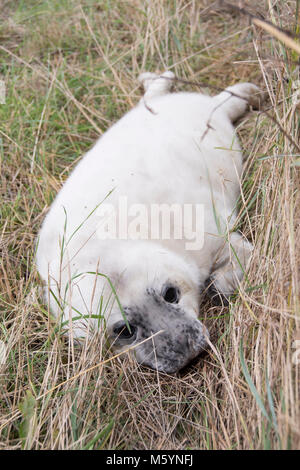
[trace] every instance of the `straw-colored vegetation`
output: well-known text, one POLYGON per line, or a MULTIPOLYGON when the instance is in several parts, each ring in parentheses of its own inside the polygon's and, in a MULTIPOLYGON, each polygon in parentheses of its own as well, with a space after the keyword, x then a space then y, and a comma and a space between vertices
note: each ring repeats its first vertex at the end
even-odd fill
MULTIPOLYGON (((6 104, 0 104, 0 149, 1 163, 0 186, 0 338, 6 346, 6 360, 0 366, 0 449, 283 449, 300 447, 299 375, 300 367, 296 340, 300 338, 299 267, 300 211, 299 188, 299 99, 299 58, 297 53, 242 16, 216 8, 217 3, 209 0, 0 0, 0 78, 6 83, 6 104), (255 246, 252 264, 238 294, 227 307, 215 307, 205 298, 199 314, 210 328, 212 345, 207 353, 174 378, 142 368, 125 356, 111 360, 112 352, 102 348, 98 336, 88 342, 82 350, 71 345, 65 337, 53 333, 53 322, 42 299, 40 282, 34 267, 35 238, 51 201, 82 155, 104 131, 138 101, 140 94, 136 78, 141 71, 162 71, 169 68, 180 78, 203 83, 202 87, 177 83, 176 89, 212 92, 207 85, 221 88, 240 81, 252 81, 268 92, 267 114, 251 112, 237 124, 246 159, 246 164, 240 208, 240 227, 255 246)), ((241 2, 253 13, 299 35, 299 1, 285 0, 249 1, 241 2)))

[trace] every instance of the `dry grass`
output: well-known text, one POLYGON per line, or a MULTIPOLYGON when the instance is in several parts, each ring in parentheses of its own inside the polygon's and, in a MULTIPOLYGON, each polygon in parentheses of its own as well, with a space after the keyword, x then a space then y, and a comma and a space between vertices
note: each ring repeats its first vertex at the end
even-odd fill
MULTIPOLYGON (((292 139, 299 142, 299 109, 292 97, 293 85, 300 75, 296 54, 241 17, 207 8, 214 2, 206 0, 128 0, 2 1, 0 31, 0 73, 7 86, 6 105, 0 105, 1 204, 0 245, 0 337, 7 347, 7 362, 0 367, 0 449, 55 449, 275 449, 298 448, 300 443, 299 366, 295 362, 294 340, 300 337, 299 314, 299 242, 300 236, 299 151, 273 121, 263 114, 250 113, 237 125, 247 160, 241 203, 241 225, 255 246, 254 257, 246 280, 228 308, 214 307, 206 300, 200 313, 212 331, 212 345, 207 354, 175 378, 141 368, 126 357, 101 362, 113 356, 110 351, 101 350, 97 336, 88 342, 83 350, 73 349, 66 338, 53 334, 52 322, 41 298, 39 281, 33 266, 35 237, 49 204, 80 157, 101 133, 136 103, 140 95, 136 79, 139 72, 172 69, 182 78, 204 82, 221 87, 243 80, 255 82, 268 91, 270 112, 292 139)), ((247 2, 252 12, 259 13, 280 26, 300 32, 296 19, 297 1, 247 2)), ((177 89, 200 89, 178 84, 177 89)))

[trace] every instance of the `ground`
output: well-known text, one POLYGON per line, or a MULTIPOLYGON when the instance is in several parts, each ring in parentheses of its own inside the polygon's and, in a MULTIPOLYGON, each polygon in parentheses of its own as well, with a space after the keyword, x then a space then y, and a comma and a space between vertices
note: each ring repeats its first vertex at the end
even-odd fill
MULTIPOLYGON (((5 82, 6 94, 0 105, 0 149, 1 163, 0 186, 0 339, 5 348, 0 365, 0 449, 296 449, 300 443, 299 374, 300 370, 299 343, 300 338, 299 265, 300 214, 299 193, 299 107, 295 93, 299 72, 299 58, 296 52, 250 22, 249 17, 217 8, 217 2, 206 0, 97 0, 2 0, 0 16, 0 79, 5 82), (81 156, 107 128, 136 103, 141 95, 137 79, 139 72, 171 69, 180 78, 197 84, 176 83, 176 89, 211 93, 240 81, 252 81, 268 92, 267 112, 251 112, 237 123, 246 162, 241 196, 239 226, 255 246, 253 260, 242 285, 228 306, 214 306, 205 297, 199 316, 211 330, 213 348, 175 377, 142 368, 125 356, 114 358, 112 352, 96 338, 81 351, 58 333, 41 295, 41 284, 33 263, 36 235, 51 201, 81 156)), ((231 1, 299 36, 299 1, 249 1, 231 1)))

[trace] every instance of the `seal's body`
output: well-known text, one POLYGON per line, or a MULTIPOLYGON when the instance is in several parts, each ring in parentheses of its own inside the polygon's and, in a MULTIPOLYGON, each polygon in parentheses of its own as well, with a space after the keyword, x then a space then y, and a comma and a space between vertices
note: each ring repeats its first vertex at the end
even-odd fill
MULTIPOLYGON (((200 294, 209 278, 217 290, 226 296, 233 292, 242 276, 242 270, 251 252, 251 245, 238 232, 230 233, 236 219, 236 205, 240 190, 240 180, 242 169, 242 156, 232 122, 246 111, 249 99, 259 95, 257 87, 251 84, 237 84, 217 96, 211 97, 196 93, 168 93, 172 82, 172 74, 167 72, 161 76, 145 73, 141 77, 146 92, 140 103, 109 129, 79 163, 58 194, 43 224, 39 235, 37 251, 37 266, 42 277, 51 290, 50 307, 71 329, 74 337, 85 336, 92 327, 99 324, 96 317, 100 313, 105 315, 107 331, 116 349, 120 350, 139 343, 162 329, 159 334, 135 348, 135 356, 139 362, 162 371, 173 373, 182 367, 206 347, 207 330, 198 319, 200 294), (198 245, 185 237, 163 237, 153 240, 150 225, 141 229, 140 237, 126 237, 122 227, 115 238, 103 236, 100 225, 108 221, 100 217, 103 206, 110 208, 115 226, 120 229, 124 216, 120 211, 120 201, 126 201, 127 209, 133 216, 138 207, 149 214, 153 205, 201 206, 203 226, 197 226, 197 230, 204 230, 203 237, 196 233, 198 245), (120 307, 111 284, 115 289, 124 311, 120 307)), ((186 233, 195 233, 190 225, 186 233)), ((195 220, 189 219, 185 224, 193 224, 195 220)))

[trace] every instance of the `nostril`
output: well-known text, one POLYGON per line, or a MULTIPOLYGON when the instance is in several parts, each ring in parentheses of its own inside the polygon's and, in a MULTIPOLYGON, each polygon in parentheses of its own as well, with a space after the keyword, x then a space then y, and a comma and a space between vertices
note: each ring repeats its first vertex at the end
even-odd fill
POLYGON ((117 337, 117 339, 130 340, 134 340, 136 336, 137 329, 131 324, 127 322, 127 325, 125 322, 121 321, 122 322, 118 322, 113 328, 113 332, 117 337))

